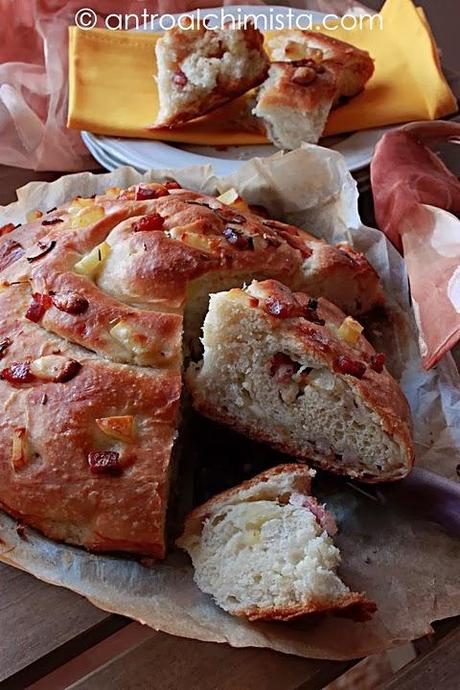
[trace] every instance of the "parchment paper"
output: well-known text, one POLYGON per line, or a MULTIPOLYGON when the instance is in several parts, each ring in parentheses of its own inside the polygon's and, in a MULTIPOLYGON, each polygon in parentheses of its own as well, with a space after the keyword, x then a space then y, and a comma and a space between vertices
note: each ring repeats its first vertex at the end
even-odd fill
MULTIPOLYGON (((308 657, 343 659, 371 654, 426 634, 434 620, 460 614, 460 542, 444 529, 411 510, 402 490, 394 496, 372 491, 369 497, 343 482, 330 483, 326 491, 328 506, 338 518, 340 530, 337 540, 343 559, 341 574, 351 588, 364 591, 377 602, 378 612, 372 621, 362 624, 339 618, 281 624, 251 624, 226 614, 194 585, 191 567, 185 555, 174 551, 164 563, 148 567, 127 559, 89 554, 80 549, 54 543, 28 528, 18 534, 16 522, 0 512, 0 559, 46 581, 72 589, 105 610, 122 614, 172 634, 241 646, 264 647, 308 657)), ((0 223, 22 222, 27 211, 35 208, 48 209, 77 194, 88 196, 114 185, 123 187, 145 179, 162 179, 165 174, 176 179, 184 186, 214 193, 234 186, 247 201, 265 206, 273 217, 293 222, 331 241, 349 241, 366 254, 379 273, 395 309, 402 313, 385 326, 383 340, 401 374, 401 383, 413 410, 417 463, 454 481, 460 458, 460 410, 459 375, 450 355, 433 372, 422 371, 408 299, 406 277, 402 260, 379 231, 362 226, 358 215, 356 186, 339 153, 307 144, 302 150, 248 162, 235 174, 227 178, 214 177, 209 167, 140 174, 126 167, 102 176, 84 173, 67 176, 53 183, 31 183, 18 191, 18 202, 1 210, 0 223)))

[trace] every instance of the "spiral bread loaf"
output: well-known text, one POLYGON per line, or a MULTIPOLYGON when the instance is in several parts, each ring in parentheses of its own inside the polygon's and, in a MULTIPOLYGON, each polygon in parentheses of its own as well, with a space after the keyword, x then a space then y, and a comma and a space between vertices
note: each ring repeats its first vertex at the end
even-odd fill
POLYGON ((178 188, 177 183, 148 183, 125 190, 113 189, 91 199, 77 198, 19 228, 5 226, 0 232, 0 477, 0 504, 6 511, 53 538, 101 551, 128 551, 163 557, 165 553, 164 527, 174 446, 179 424, 183 357, 195 351, 210 292, 243 285, 253 279, 276 278, 295 290, 324 295, 355 316, 382 301, 378 278, 363 256, 348 247, 335 248, 301 230, 225 204, 215 198, 178 188))

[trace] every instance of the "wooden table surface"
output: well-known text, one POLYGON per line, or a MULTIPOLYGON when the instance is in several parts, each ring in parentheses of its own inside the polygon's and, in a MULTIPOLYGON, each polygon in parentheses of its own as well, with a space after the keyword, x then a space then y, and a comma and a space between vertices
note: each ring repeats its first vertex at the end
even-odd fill
MULTIPOLYGON (((157 688, 176 690, 311 690, 322 688, 349 668, 353 663, 307 660, 258 649, 233 649, 228 646, 175 638, 117 616, 100 611, 81 597, 68 591, 45 584, 22 572, 0 563, 0 688, 45 690, 71 687, 80 690, 121 690, 157 688)), ((432 689, 453 690, 460 687, 460 618, 435 625, 436 634, 415 644, 416 658, 380 686, 393 690, 432 689)), ((460 18, 460 0, 423 0, 417 4, 425 6, 449 67, 460 69, 457 32, 460 18)), ((37 172, 0 166, 0 205, 14 201, 16 188, 32 180, 53 180, 59 173, 37 172)), ((366 216, 372 209, 368 192, 361 201, 366 216)), ((374 688, 366 681, 346 687, 374 688)), ((381 6, 380 0, 371 0, 367 3, 377 9, 381 6)))

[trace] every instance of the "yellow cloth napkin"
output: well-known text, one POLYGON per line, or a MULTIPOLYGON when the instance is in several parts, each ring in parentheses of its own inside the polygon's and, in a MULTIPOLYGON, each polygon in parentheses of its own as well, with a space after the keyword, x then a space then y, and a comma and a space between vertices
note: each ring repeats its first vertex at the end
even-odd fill
MULTIPOLYGON (((265 143, 265 139, 255 128, 253 119, 245 115, 245 96, 232 102, 205 116, 175 129, 149 130, 148 126, 154 122, 159 107, 154 76, 156 71, 154 47, 159 35, 137 32, 126 32, 97 29, 86 31, 71 26, 69 45, 69 104, 68 127, 102 134, 126 137, 147 138, 198 144, 221 145, 265 143)), ((348 31, 342 28, 323 32, 368 51, 375 61, 375 73, 363 93, 333 111, 328 122, 326 134, 335 134, 416 120, 436 119, 457 111, 457 104, 441 70, 437 48, 424 13, 409 0, 387 0, 381 12, 383 29, 364 24, 362 29, 348 31)))

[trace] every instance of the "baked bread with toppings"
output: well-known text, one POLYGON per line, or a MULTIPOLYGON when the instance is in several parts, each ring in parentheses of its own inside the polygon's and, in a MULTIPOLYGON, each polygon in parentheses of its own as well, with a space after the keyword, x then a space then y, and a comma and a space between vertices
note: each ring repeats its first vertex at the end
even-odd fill
POLYGON ((315 299, 304 293, 295 293, 276 281, 253 282, 247 289, 236 289, 212 295, 203 330, 204 357, 201 364, 189 366, 187 380, 195 408, 212 419, 222 422, 255 439, 266 442, 283 452, 312 463, 323 469, 367 482, 381 482, 401 479, 410 471, 414 458, 409 407, 398 385, 385 368, 384 355, 375 351, 362 335, 360 324, 323 298, 315 299))
MULTIPOLYGON (((349 314, 361 315, 384 301, 377 274, 363 255, 347 245, 332 246, 301 229, 257 215, 231 190, 217 198, 178 188, 175 183, 141 185, 128 190, 115 189, 93 199, 78 199, 0 237, 0 272, 25 254, 38 257, 31 264, 23 257, 19 267, 27 267, 33 275, 32 290, 41 293, 41 282, 56 281, 65 269, 65 280, 104 295, 126 305, 157 312, 184 313, 187 344, 198 339, 207 309, 209 293, 242 285, 254 279, 276 278, 295 290, 306 290, 313 296, 324 295, 349 314), (77 262, 77 270, 68 271, 77 262)), ((64 318, 56 314, 53 319, 59 318, 58 332, 63 335, 64 318)), ((87 333, 77 342, 87 347, 87 333)), ((8 272, 14 281, 16 273, 14 268, 8 272)), ((48 327, 52 328, 48 314, 48 327)))
POLYGON ((176 126, 206 113, 241 95, 252 88, 259 85, 266 77, 268 68, 268 58, 264 51, 262 34, 251 25, 242 29, 231 28, 209 29, 196 22, 186 29, 175 27, 167 31, 156 43, 157 83, 160 108, 153 128, 176 126))
POLYGON ((312 294, 326 293, 352 313, 361 313, 381 300, 380 281, 364 257, 348 248, 334 248, 303 231, 253 214, 233 195, 232 206, 169 182, 137 185, 127 190, 112 189, 94 198, 76 198, 49 213, 34 212, 29 223, 19 227, 5 226, 0 233, 0 380, 0 505, 8 512, 51 537, 103 551, 130 551, 162 557, 165 552, 164 526, 174 445, 177 434, 182 381, 183 345, 189 355, 196 347, 210 292, 242 285, 255 277, 274 276, 296 289, 308 289, 312 294))
POLYGON ((187 518, 183 534, 177 544, 188 552, 193 561, 195 581, 202 591, 212 595, 218 605, 231 614, 246 618, 251 621, 278 620, 284 621, 314 613, 341 612, 365 621, 375 610, 375 604, 366 600, 364 594, 351 591, 336 573, 341 560, 339 551, 334 544, 332 538, 336 531, 334 517, 310 495, 312 478, 315 472, 302 465, 281 465, 216 496, 192 512, 187 518))
POLYGON ((268 48, 273 61, 270 68, 268 77, 259 90, 254 114, 263 120, 268 136, 277 147, 285 149, 297 149, 302 142, 317 143, 323 133, 331 108, 339 104, 342 99, 356 96, 363 88, 374 72, 374 64, 368 53, 336 39, 310 31, 281 32, 268 41, 268 48))

